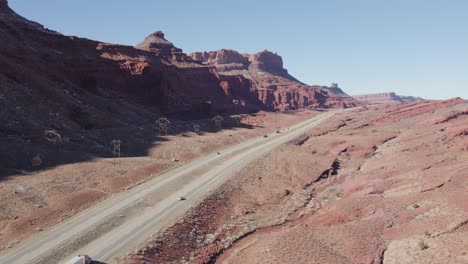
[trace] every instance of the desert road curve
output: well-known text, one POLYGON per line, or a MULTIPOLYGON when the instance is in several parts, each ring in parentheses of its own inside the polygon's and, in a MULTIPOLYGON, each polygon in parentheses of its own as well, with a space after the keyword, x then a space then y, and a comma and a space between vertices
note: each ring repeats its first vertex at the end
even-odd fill
POLYGON ((207 155, 166 172, 131 189, 115 195, 55 226, 40 233, 8 250, 1 252, 0 263, 7 264, 12 263, 61 263, 78 254, 87 254, 95 260, 106 263, 116 263, 118 258, 140 245, 149 239, 151 235, 173 223, 191 207, 196 205, 205 196, 226 181, 230 175, 238 171, 256 158, 297 137, 323 122, 333 115, 344 110, 333 110, 319 115, 283 130, 279 133, 273 132, 266 137, 258 137, 224 149, 207 155), (179 196, 187 197, 185 201, 178 201, 179 196))

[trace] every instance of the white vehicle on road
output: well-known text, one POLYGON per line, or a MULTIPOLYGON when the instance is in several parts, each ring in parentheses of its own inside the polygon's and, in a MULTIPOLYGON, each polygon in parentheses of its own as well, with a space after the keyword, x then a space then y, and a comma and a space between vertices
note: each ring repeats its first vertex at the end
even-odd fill
POLYGON ((64 264, 90 264, 92 263, 92 259, 89 256, 85 255, 79 255, 71 259, 67 262, 64 264))

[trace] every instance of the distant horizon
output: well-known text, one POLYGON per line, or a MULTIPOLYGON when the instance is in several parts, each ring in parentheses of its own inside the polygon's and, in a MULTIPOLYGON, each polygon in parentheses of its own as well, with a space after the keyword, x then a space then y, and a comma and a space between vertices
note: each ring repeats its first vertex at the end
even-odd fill
POLYGON ((243 53, 255 53, 266 49, 283 57, 284 66, 292 76, 307 84, 328 86, 335 81, 349 95, 373 94, 394 92, 398 95, 419 97, 432 100, 439 100, 460 97, 468 100, 468 18, 464 12, 468 9, 468 1, 453 0, 442 3, 434 0, 395 1, 383 3, 367 0, 358 0, 352 3, 343 0, 325 1, 299 1, 292 3, 274 3, 264 4, 242 0, 234 4, 228 1, 208 1, 200 3, 177 1, 171 3, 144 0, 136 4, 123 1, 89 1, 72 2, 8 0, 10 7, 21 16, 41 24, 45 27, 63 34, 117 44, 134 46, 155 31, 163 31, 166 39, 186 52, 206 51, 230 49, 243 53))

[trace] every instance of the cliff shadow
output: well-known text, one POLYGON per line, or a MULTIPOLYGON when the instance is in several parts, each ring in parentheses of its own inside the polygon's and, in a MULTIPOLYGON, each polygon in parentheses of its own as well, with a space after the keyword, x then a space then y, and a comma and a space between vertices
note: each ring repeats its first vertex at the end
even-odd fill
POLYGON ((12 175, 33 176, 34 172, 47 170, 61 165, 86 162, 101 158, 114 158, 114 147, 120 146, 120 157, 144 157, 149 155, 149 150, 156 147, 163 142, 169 141, 168 136, 195 137, 197 130, 200 135, 207 133, 215 133, 223 130, 243 128, 254 129, 251 125, 241 123, 238 118, 230 116, 224 116, 221 126, 217 126, 211 118, 187 121, 170 119, 171 123, 166 132, 160 130, 156 125, 115 127, 98 129, 67 130, 57 131, 60 135, 60 142, 53 142, 53 138, 44 136, 43 130, 35 130, 27 131, 21 135, 7 135, 0 130, 0 181, 12 175))

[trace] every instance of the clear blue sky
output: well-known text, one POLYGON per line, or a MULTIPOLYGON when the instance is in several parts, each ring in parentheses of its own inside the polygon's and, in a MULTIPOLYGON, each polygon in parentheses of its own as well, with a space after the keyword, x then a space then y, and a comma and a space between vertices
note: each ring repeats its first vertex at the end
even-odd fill
POLYGON ((143 40, 146 35, 158 30, 165 32, 166 38, 187 52, 228 48, 251 53, 266 49, 280 54, 288 71, 302 81, 309 84, 329 84, 336 81, 348 94, 360 94, 393 91, 403 95, 420 96, 431 99, 441 99, 459 96, 468 99, 468 0, 297 0, 282 1, 242 0, 230 1, 222 0, 176 1, 148 0, 82 0, 78 1, 64 0, 10 0, 10 6, 21 15, 67 35, 74 35, 114 43, 134 45, 143 40))

